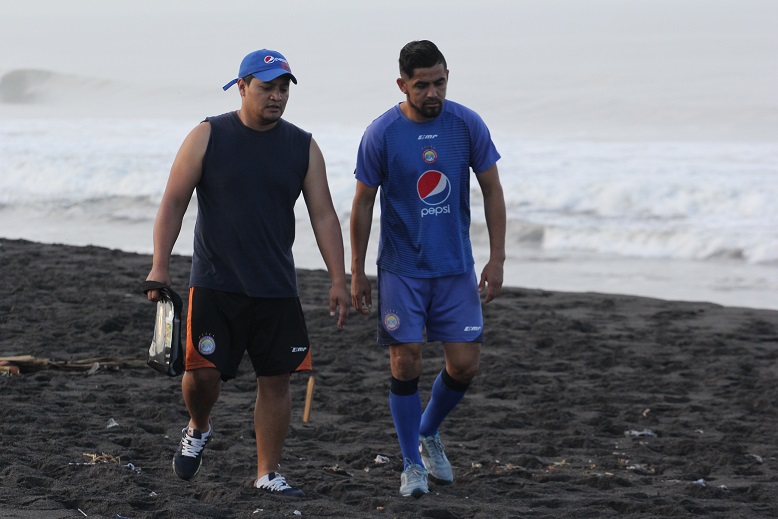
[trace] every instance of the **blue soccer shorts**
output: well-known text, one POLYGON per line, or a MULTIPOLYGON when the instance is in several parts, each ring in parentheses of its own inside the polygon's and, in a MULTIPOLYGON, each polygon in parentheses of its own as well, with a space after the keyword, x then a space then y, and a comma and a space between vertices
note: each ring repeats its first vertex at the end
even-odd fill
POLYGON ((379 268, 378 274, 379 316, 377 340, 378 344, 385 345, 404 343, 418 343, 435 341, 448 342, 483 342, 483 317, 477 279, 473 266, 465 274, 432 278, 413 278, 399 275, 379 268))

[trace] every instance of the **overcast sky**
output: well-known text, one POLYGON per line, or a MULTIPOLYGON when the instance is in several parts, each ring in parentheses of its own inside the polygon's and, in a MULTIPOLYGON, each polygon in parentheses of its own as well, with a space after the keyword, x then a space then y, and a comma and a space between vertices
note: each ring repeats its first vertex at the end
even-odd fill
POLYGON ((373 2, 362 0, 288 0, 284 2, 165 0, 0 0, 0 73, 31 68, 181 91, 203 88, 225 100, 220 87, 236 75, 239 62, 246 53, 261 47, 275 48, 287 56, 299 81, 288 114, 363 121, 368 113, 373 117, 401 98, 395 84, 399 48, 409 40, 426 38, 435 41, 445 53, 452 73, 449 96, 475 108, 485 116, 528 129, 544 125, 560 129, 580 120, 633 121, 637 124, 674 124, 731 126, 731 132, 746 131, 737 125, 753 124, 749 131, 778 138, 778 30, 778 2, 769 0, 447 0, 373 2))

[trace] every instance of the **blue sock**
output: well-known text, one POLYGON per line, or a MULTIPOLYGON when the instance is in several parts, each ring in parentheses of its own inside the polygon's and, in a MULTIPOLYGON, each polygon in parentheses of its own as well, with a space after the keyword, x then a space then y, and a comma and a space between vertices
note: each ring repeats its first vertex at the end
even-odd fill
POLYGON ((444 369, 438 376, 433 384, 431 397, 422 415, 420 425, 420 434, 423 436, 431 436, 438 432, 440 426, 446 417, 457 405, 462 400, 469 385, 454 380, 444 369))
POLYGON ((393 378, 389 398, 390 408, 403 457, 405 466, 407 466, 407 460, 416 464, 422 464, 418 448, 419 442, 419 425, 422 412, 420 396, 418 390, 418 378, 412 381, 400 381, 393 378))

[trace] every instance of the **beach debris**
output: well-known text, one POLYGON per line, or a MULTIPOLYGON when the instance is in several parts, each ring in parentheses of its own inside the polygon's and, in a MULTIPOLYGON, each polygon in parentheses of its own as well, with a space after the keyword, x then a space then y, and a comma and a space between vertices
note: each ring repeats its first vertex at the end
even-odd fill
POLYGON ((307 423, 309 421, 312 403, 313 393, 315 381, 314 375, 310 375, 308 380, 305 401, 303 417, 303 423, 307 423))
POLYGON ((641 413, 641 414, 643 417, 647 417, 651 410, 650 408, 645 408, 641 413))
POLYGON ((134 472, 141 472, 140 468, 131 463, 121 464, 121 458, 105 453, 98 454, 90 453, 83 453, 83 455, 90 459, 86 462, 70 462, 68 466, 91 466, 103 463, 115 464, 123 468, 125 468, 134 472))
MULTIPOLYGON (((645 475, 654 473, 655 469, 650 466, 645 464, 633 463, 627 458, 620 457, 617 459, 617 463, 620 468, 627 470, 635 471, 637 473, 645 475)), ((612 453, 617 455, 620 453, 612 453)))
POLYGON ((648 429, 644 429, 642 430, 633 430, 625 431, 623 435, 630 437, 655 437, 656 435, 652 430, 648 429))
POLYGON ((756 454, 748 454, 747 457, 751 458, 759 464, 762 464, 763 462, 763 458, 760 456, 756 454))
POLYGON ((256 509, 251 513, 254 514, 260 513, 264 511, 264 509, 258 508, 256 509))
MULTIPOLYGON (((603 471, 605 472, 595 470, 599 468, 596 463, 594 463, 590 459, 588 469, 590 474, 597 477, 611 477, 615 475, 611 472, 603 471)), ((618 462, 621 466, 623 460, 626 462, 626 460, 619 459, 618 462)))
POLYGON ((121 464, 121 458, 109 454, 103 453, 99 455, 91 453, 83 453, 83 455, 90 458, 90 463, 108 463, 121 464))
POLYGON ((471 468, 481 468, 482 466, 482 464, 478 462, 471 462, 471 468))
POLYGON ((493 469, 496 474, 501 474, 512 471, 513 470, 518 469, 521 467, 511 464, 512 463, 508 463, 504 465, 499 465, 493 469))
POLYGON ((84 516, 87 517, 87 515, 84 511, 79 508, 76 509, 84 516))
POLYGON ((158 495, 155 491, 151 491, 149 495, 149 497, 156 497, 158 495))
POLYGON ((123 368, 133 368, 148 367, 143 359, 126 359, 107 357, 85 359, 58 361, 45 358, 40 358, 29 355, 17 355, 19 356, 0 357, 0 368, 4 366, 16 368, 14 374, 22 374, 47 370, 86 372, 87 375, 91 375, 102 369, 108 371, 116 371, 123 368))
POLYGON ((384 464, 389 463, 390 459, 386 456, 385 455, 377 454, 374 460, 375 464, 384 464))
POLYGON ((547 469, 552 470, 569 465, 569 462, 566 460, 562 460, 558 461, 552 463, 554 464, 547 466, 547 469))
POLYGON ((303 515, 302 514, 302 512, 298 510, 294 510, 294 515, 299 516, 303 515))
POLYGON ((116 422, 114 418, 110 418, 107 424, 106 428, 110 428, 119 426, 118 422, 116 422))
POLYGON ((636 463, 632 464, 626 466, 626 470, 632 471, 638 474, 643 475, 649 475, 655 473, 655 469, 649 465, 636 463))
POLYGON ((20 370, 19 367, 7 360, 0 360, 0 376, 11 376, 20 374, 20 370))
POLYGON ((326 470, 335 474, 344 475, 350 477, 352 477, 352 475, 338 465, 336 463, 336 465, 329 467, 325 467, 325 471, 326 470))
POLYGON ((704 479, 702 478, 693 482, 693 484, 702 486, 706 486, 706 483, 704 479))

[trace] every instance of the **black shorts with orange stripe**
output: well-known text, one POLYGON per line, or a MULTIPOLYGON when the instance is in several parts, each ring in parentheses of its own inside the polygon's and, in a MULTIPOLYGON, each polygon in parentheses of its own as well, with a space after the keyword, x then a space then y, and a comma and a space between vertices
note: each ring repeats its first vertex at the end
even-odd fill
POLYGON ((312 370, 311 351, 305 320, 299 298, 259 298, 237 293, 226 292, 200 287, 191 287, 189 294, 189 311, 187 320, 186 371, 209 367, 218 369, 224 381, 235 377, 245 352, 249 354, 256 376, 268 376, 312 370))

